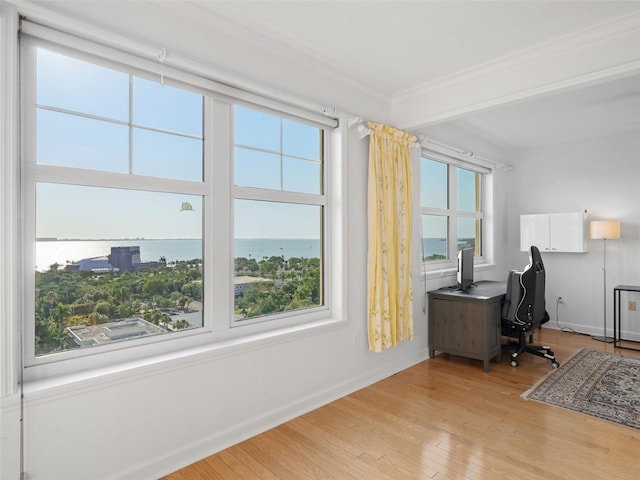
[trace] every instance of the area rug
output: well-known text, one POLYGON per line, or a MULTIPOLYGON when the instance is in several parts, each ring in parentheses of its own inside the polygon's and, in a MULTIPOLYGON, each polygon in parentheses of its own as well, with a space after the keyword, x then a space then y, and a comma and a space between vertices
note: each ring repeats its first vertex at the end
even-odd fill
POLYGON ((640 430, 640 358, 630 357, 598 351, 583 348, 522 395, 525 399, 531 399, 569 409, 640 430))

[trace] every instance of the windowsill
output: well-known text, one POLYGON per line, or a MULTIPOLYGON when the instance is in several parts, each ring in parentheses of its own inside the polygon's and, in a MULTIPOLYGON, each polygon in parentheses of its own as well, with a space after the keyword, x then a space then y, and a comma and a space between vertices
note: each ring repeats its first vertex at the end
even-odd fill
POLYGON ((180 369, 228 356, 235 355, 304 337, 321 334, 344 327, 348 324, 348 320, 331 318, 322 320, 224 340, 209 344, 147 358, 81 372, 24 382, 24 395, 37 394, 37 401, 46 401, 53 397, 63 397, 86 391, 90 391, 103 386, 108 386, 176 369, 180 369))
MULTIPOLYGON (((423 271, 421 275, 422 278, 429 280, 450 277, 455 277, 457 273, 457 269, 454 267, 448 267, 446 268, 433 270, 423 271)), ((492 263, 482 263, 484 264, 474 265, 474 273, 476 273, 494 270, 496 265, 492 263)))

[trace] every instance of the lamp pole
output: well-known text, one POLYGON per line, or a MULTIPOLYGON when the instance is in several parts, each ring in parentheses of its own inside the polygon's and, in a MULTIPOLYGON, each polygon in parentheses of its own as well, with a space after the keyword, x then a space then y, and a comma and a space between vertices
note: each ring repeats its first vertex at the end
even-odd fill
POLYGON ((606 252, 607 238, 603 238, 603 303, 604 309, 603 313, 604 323, 604 330, 602 336, 593 336, 592 339, 608 343, 614 342, 614 338, 607 336, 606 325, 606 317, 607 313, 606 304, 607 291, 606 274, 606 252))

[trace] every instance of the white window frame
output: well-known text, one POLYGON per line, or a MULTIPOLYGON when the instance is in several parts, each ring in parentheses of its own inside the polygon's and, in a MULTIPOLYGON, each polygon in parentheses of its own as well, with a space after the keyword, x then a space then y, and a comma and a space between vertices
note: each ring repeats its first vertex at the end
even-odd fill
MULTIPOLYGON (((80 372, 84 370, 145 361, 172 353, 182 357, 189 352, 230 348, 249 348, 246 342, 261 341, 283 335, 294 335, 332 328, 346 320, 343 298, 345 273, 341 260, 344 246, 342 206, 343 187, 340 168, 336 168, 344 150, 336 120, 310 111, 221 84, 198 75, 164 66, 164 80, 167 84, 204 94, 205 126, 205 177, 202 183, 135 176, 40 165, 34 170, 34 156, 27 145, 35 143, 35 135, 23 127, 24 155, 32 159, 32 164, 23 164, 22 203, 22 216, 25 220, 22 232, 22 270, 18 274, 21 279, 22 319, 25 381, 33 381, 80 372), (34 204, 31 200, 36 181, 69 182, 85 185, 104 186, 103 179, 127 189, 174 192, 177 181, 192 194, 203 195, 206 215, 203 230, 205 300, 204 304, 203 327, 165 335, 131 340, 122 343, 65 352, 35 358, 34 352, 34 274, 28 265, 35 265, 33 247, 35 240, 34 204), (232 186, 232 110, 235 103, 260 109, 267 109, 278 115, 324 127, 323 194, 321 199, 302 194, 291 194, 290 200, 320 202, 323 208, 323 230, 321 242, 323 255, 323 306, 262 317, 259 322, 245 322, 241 328, 233 320, 234 293, 233 222, 233 198, 268 195, 232 186), (80 362, 90 356, 90 362, 80 362), (215 274, 213 270, 229 274, 215 274)), ((28 24, 25 44, 56 46, 62 53, 73 51, 73 56, 108 66, 125 66, 129 73, 158 80, 158 66, 155 62, 38 25, 28 24), (38 33, 37 38, 28 33, 38 33)), ((26 122, 30 121, 27 112, 31 107, 34 117, 36 105, 23 103, 20 107, 26 122)), ((34 81, 22 73, 19 81, 34 81)))
MULTIPOLYGON (((436 208, 423 206, 420 200, 420 220, 425 215, 434 215, 447 217, 448 221, 447 244, 447 258, 442 260, 422 261, 423 272, 427 274, 434 272, 443 273, 455 271, 457 267, 457 219, 462 218, 481 219, 481 240, 482 256, 474 256, 474 268, 488 263, 488 256, 489 228, 487 220, 487 209, 490 204, 489 199, 492 170, 482 165, 460 160, 423 147, 419 161, 422 166, 422 158, 424 158, 442 163, 447 166, 447 202, 448 208, 436 208), (457 169, 452 167, 458 167, 481 174, 480 191, 480 212, 474 212, 458 210, 457 203, 458 184, 457 179, 457 169)), ((424 185, 419 185, 420 192, 424 185)), ((420 239, 425 235, 422 231, 420 239)))
MULTIPOLYGON (((323 211, 320 242, 322 295, 322 304, 302 310, 287 311, 264 316, 249 318, 237 321, 231 318, 231 327, 238 327, 277 320, 283 321, 303 314, 313 319, 324 317, 331 303, 331 289, 326 286, 331 283, 331 269, 325 267, 329 261, 326 238, 331 236, 331 224, 328 220, 328 190, 330 190, 328 179, 329 162, 327 162, 327 154, 331 149, 331 136, 328 131, 324 129, 323 138, 321 168, 321 181, 322 188, 320 194, 312 194, 280 190, 242 186, 235 185, 232 181, 231 194, 233 203, 236 200, 246 200, 267 201, 300 205, 311 205, 321 207, 323 211)), ((237 105, 300 122, 301 119, 268 109, 236 102, 237 105)), ((313 122, 301 121, 317 128, 321 128, 321 126, 313 122)), ((232 264, 232 279, 235 271, 232 264)), ((232 126, 236 123, 232 119, 232 126)), ((232 298, 232 306, 235 299, 232 298)))

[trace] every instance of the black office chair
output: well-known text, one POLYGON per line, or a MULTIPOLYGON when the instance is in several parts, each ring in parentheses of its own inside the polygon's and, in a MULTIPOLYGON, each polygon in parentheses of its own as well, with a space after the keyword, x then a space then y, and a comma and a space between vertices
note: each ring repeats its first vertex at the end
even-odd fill
POLYGON ((558 368, 559 365, 550 347, 527 344, 527 338, 532 336, 534 331, 549 320, 549 316, 545 309, 545 270, 539 250, 536 246, 531 246, 530 253, 530 263, 523 272, 509 271, 506 296, 502 308, 501 334, 506 337, 517 338, 518 342, 510 342, 509 346, 515 347, 516 351, 511 356, 511 366, 518 367, 518 357, 525 352, 549 359, 553 368, 558 368))

